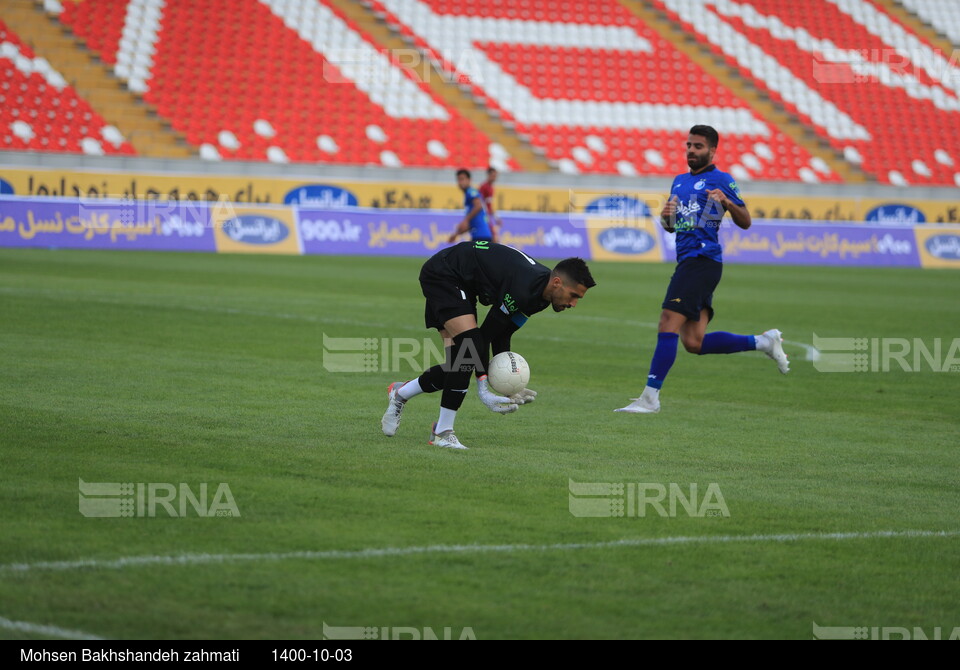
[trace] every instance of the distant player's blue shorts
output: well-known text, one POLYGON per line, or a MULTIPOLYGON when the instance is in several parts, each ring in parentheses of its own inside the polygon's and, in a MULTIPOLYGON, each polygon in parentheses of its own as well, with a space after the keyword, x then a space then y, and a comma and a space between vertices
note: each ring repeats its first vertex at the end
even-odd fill
POLYGON ((723 264, 702 256, 694 256, 682 260, 678 265, 671 279, 662 307, 681 314, 694 321, 699 321, 701 310, 707 310, 708 321, 714 318, 712 303, 713 294, 721 278, 723 264))

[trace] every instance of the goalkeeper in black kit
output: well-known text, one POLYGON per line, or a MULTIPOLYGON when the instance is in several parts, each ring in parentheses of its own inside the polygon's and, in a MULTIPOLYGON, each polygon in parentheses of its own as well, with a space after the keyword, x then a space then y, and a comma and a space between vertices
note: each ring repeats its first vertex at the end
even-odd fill
POLYGON ((490 356, 510 350, 511 336, 533 315, 551 306, 557 313, 573 307, 595 283, 585 262, 579 258, 569 258, 559 262, 552 270, 514 248, 481 240, 461 243, 438 252, 423 265, 419 279, 425 299, 425 326, 438 329, 445 345, 445 363, 428 369, 417 378, 407 382, 395 382, 388 387, 388 407, 382 419, 383 434, 393 436, 397 432, 405 402, 422 393, 441 392, 439 419, 431 429, 430 444, 453 449, 466 449, 454 433, 455 417, 468 390, 471 376, 477 374, 479 399, 492 411, 503 414, 516 411, 519 405, 533 401, 537 394, 528 388, 510 397, 496 395, 488 386, 486 372, 490 356), (492 307, 478 328, 477 303, 492 307))

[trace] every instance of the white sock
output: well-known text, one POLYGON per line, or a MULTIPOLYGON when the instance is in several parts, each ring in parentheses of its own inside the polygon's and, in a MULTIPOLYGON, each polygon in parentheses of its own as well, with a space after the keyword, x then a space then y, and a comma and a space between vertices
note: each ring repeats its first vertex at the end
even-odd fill
POLYGON ((769 338, 764 334, 755 335, 756 350, 764 352, 771 350, 771 342, 769 338))
POLYGON ((411 398, 424 392, 419 383, 419 378, 415 378, 408 382, 397 391, 397 395, 404 400, 408 400, 411 398))
POLYGON ((440 415, 434 432, 438 435, 447 430, 453 430, 457 411, 441 407, 440 410, 440 415))
POLYGON ((650 386, 646 386, 643 391, 642 394, 645 400, 654 401, 658 401, 659 397, 660 389, 655 388, 650 386))

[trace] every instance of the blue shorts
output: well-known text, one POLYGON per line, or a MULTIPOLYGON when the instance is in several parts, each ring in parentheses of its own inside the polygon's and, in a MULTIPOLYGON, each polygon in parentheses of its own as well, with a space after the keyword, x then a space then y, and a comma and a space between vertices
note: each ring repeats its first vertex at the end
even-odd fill
POLYGON ((703 256, 687 257, 679 263, 670 281, 662 307, 681 314, 694 321, 699 321, 701 310, 708 310, 708 321, 714 318, 712 303, 713 294, 721 278, 723 264, 703 256))

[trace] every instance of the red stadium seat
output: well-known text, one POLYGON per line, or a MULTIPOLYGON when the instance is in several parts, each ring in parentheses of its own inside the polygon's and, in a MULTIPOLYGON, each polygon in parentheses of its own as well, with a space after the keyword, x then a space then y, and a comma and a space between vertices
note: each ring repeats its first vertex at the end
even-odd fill
POLYGON ((125 143, 118 147, 104 140, 102 132, 107 123, 104 119, 90 110, 89 104, 80 98, 76 91, 45 65, 37 60, 37 55, 19 39, 14 31, 0 20, 0 132, 5 133, 0 144, 7 149, 70 153, 82 153, 80 141, 86 138, 96 140, 106 154, 134 153, 132 147, 125 143), (14 128, 11 124, 21 122, 14 128))
POLYGON ((885 11, 881 3, 862 3, 848 13, 837 3, 825 0, 789 4, 778 0, 738 0, 739 12, 718 12, 710 1, 698 15, 684 14, 684 6, 674 0, 656 0, 658 4, 703 43, 740 70, 741 74, 796 116, 840 152, 853 147, 863 159, 861 168, 881 182, 891 183, 891 172, 898 172, 911 184, 953 185, 957 179, 960 144, 960 68, 946 59, 938 63, 935 49, 885 11), (735 38, 760 48, 768 58, 765 65, 735 38), (936 65, 930 71, 921 65, 926 58, 936 65))
POLYGON ((265 160, 268 147, 279 146, 291 160, 310 162, 380 164, 382 150, 392 150, 404 165, 434 167, 488 164, 490 140, 461 115, 397 67, 380 71, 403 80, 392 88, 389 101, 380 101, 376 88, 369 94, 351 80, 327 78, 338 70, 326 58, 349 43, 351 49, 373 59, 373 53, 385 51, 359 26, 326 1, 295 3, 262 3, 255 0, 209 0, 203 3, 165 2, 154 29, 127 25, 126 3, 112 0, 86 0, 80 4, 67 3, 60 18, 108 63, 119 63, 118 54, 125 49, 123 35, 140 35, 131 50, 150 62, 143 94, 193 144, 213 143, 225 159, 265 160), (459 150, 441 159, 426 152, 424 136, 465 139, 459 150), (236 152, 221 146, 217 137, 222 130, 231 130, 241 146, 236 152), (382 128, 389 139, 382 144, 366 139, 365 128, 372 123, 382 128), (271 139, 258 136, 253 127, 258 118, 268 121, 277 133, 271 139), (319 135, 332 136, 341 150, 332 155, 317 147, 319 135), (318 51, 310 43, 330 44, 318 51), (350 144, 347 134, 353 134, 358 141, 350 144))
MULTIPOLYGON (((473 91, 561 168, 579 172, 671 175, 683 169, 682 144, 688 128, 695 123, 734 118, 736 125, 717 123, 725 140, 721 161, 745 178, 800 180, 800 175, 791 162, 786 177, 775 160, 752 156, 751 147, 759 141, 772 146, 790 146, 803 154, 805 168, 812 158, 792 140, 754 114, 746 104, 615 0, 530 0, 519 6, 506 0, 481 3, 421 0, 421 8, 415 12, 406 4, 390 0, 371 0, 372 7, 404 32, 415 33, 431 57, 442 62, 451 76, 474 78, 457 68, 458 51, 471 46, 488 62, 473 91), (539 26, 509 24, 511 19, 542 22, 539 26), (745 154, 754 166, 751 170, 740 163, 745 154), (581 38, 570 37, 574 29, 581 38), (495 23, 492 28, 479 20, 495 23)), ((460 58, 463 68, 477 67, 466 58, 460 58)), ((837 175, 822 175, 822 181, 838 180, 837 175)))
MULTIPOLYGON (((405 60, 383 48, 356 22, 326 0, 221 0, 130 3, 126 0, 62 2, 61 20, 195 145, 213 144, 226 160, 267 160, 267 150, 279 146, 291 161, 380 165, 382 152, 392 152, 407 166, 442 167, 488 164, 491 139, 401 67, 405 60), (331 154, 317 146, 319 136, 331 136, 339 149, 331 154), (258 120, 267 120, 276 134, 263 138, 253 127, 258 120), (426 150, 429 140, 440 140, 447 151, 443 158, 426 150), (240 143, 235 150, 219 143, 225 129, 240 143), (386 140, 367 134, 370 125, 381 129, 386 140), (384 53, 393 65, 378 66, 384 53)), ((838 175, 816 171, 810 154, 616 0, 416 0, 366 0, 367 5, 424 55, 439 63, 446 77, 478 99, 562 170, 577 172, 671 175, 683 169, 682 146, 688 124, 707 122, 719 127, 722 141, 719 163, 741 178, 838 181, 838 175)), ((931 47, 872 0, 851 0, 857 12, 831 0, 787 4, 778 0, 738 0, 719 11, 715 0, 655 0, 655 5, 839 152, 857 150, 865 172, 885 183, 897 172, 912 184, 954 184, 960 160, 960 77, 956 63, 943 62, 941 70, 893 55, 931 47), (824 51, 866 55, 863 63, 852 69, 824 51), (891 70, 909 77, 895 85, 886 80, 891 70)), ((23 72, 11 58, 0 57, 0 127, 2 146, 77 151, 84 136, 98 140, 106 153, 129 153, 133 148, 102 141, 103 121, 68 87, 58 91, 40 72, 23 72)), ((1 22, 0 38, 29 60, 36 56, 1 22)))

